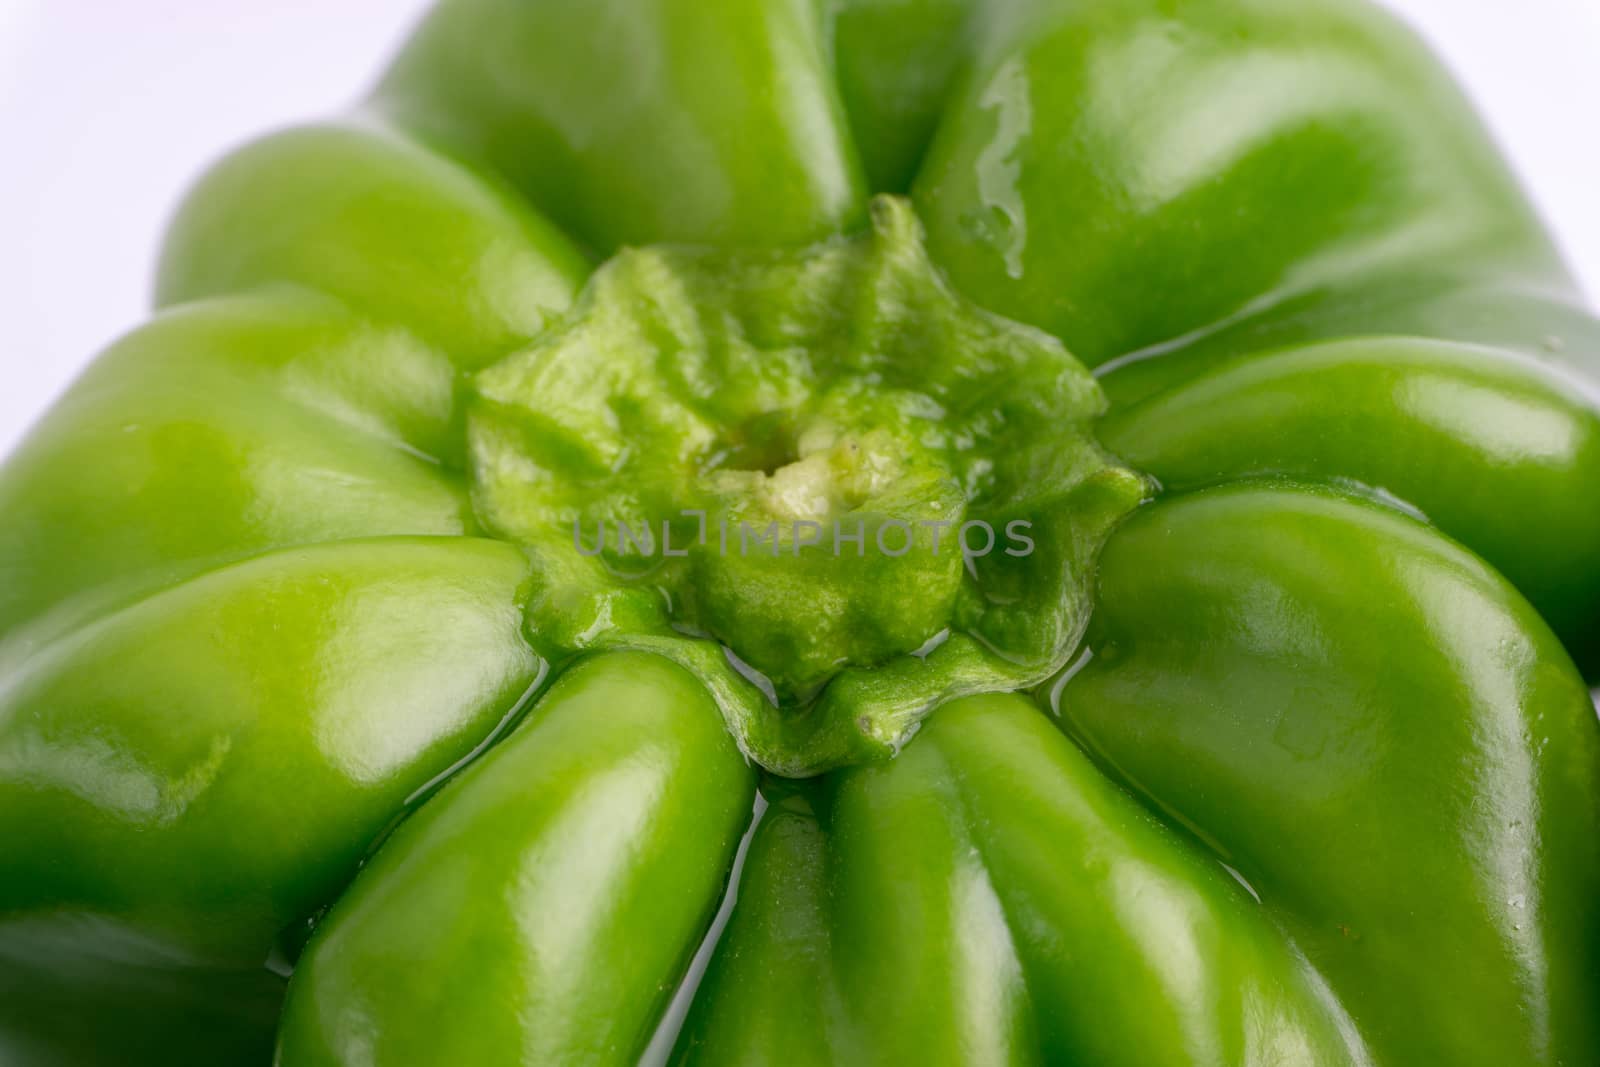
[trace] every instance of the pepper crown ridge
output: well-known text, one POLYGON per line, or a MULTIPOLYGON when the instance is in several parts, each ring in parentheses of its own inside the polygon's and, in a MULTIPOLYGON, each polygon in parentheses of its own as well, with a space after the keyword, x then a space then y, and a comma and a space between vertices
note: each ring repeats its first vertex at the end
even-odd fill
POLYGON ((528 612, 534 643, 555 661, 595 647, 649 647, 693 669, 711 688, 746 753, 772 772, 799 778, 893 753, 934 706, 958 695, 1034 685, 1064 666, 1087 625, 1093 558, 1114 525, 1149 496, 1149 482, 1109 457, 1089 431, 1107 403, 1093 376, 1050 335, 988 313, 954 293, 925 253, 920 223, 906 200, 885 196, 873 201, 871 230, 796 250, 624 249, 595 273, 569 315, 532 344, 476 376, 467 424, 475 505, 486 528, 529 549, 543 577, 528 612))

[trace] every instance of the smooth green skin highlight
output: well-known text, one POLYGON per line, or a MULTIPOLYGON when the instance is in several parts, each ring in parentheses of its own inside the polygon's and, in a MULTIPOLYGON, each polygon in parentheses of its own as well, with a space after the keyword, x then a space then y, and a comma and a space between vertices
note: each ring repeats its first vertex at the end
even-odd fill
MULTIPOLYGON (((157 315, 98 360, 0 470, 0 1059, 27 1067, 268 1062, 288 971, 295 971, 278 1064, 496 1062, 638 1058, 721 900, 755 776, 717 712, 743 691, 716 643, 661 636, 622 611, 623 640, 577 649, 530 625, 554 575, 488 515, 468 429, 493 381, 562 327, 593 269, 626 248, 690 243, 696 255, 782 253, 865 233, 877 194, 908 199, 942 285, 1094 368, 1109 407, 1101 443, 1165 488, 1106 544, 1086 651, 1052 693, 980 696, 888 724, 809 785, 765 779, 770 808, 752 840, 739 894, 672 1054, 694 1062, 852 1061, 1557 1065, 1594 1060, 1600 969, 1596 722, 1577 669, 1600 677, 1600 539, 1594 502, 1600 329, 1471 110, 1412 34, 1359 0, 446 0, 351 117, 276 134, 233 155, 199 183, 176 217, 160 270, 157 315)), ((918 658, 902 657, 857 674, 852 701, 885 710, 926 688, 918 658)), ((804 625, 759 630, 735 610, 719 626, 775 655, 804 625)), ((792 325, 800 287, 774 287, 751 321, 792 325)), ((860 592, 890 603, 897 589, 880 572, 860 592)), ((565 488, 591 476, 577 462, 549 472, 565 488)))
POLYGON ((1558 285, 1565 281, 1559 262, 1509 174, 1447 77, 1412 38, 1376 9, 1342 0, 1227 0, 1196 5, 1147 0, 1074 4, 1024 1, 995 7, 913 186, 935 249, 957 286, 994 311, 1051 330, 1090 366, 1269 308, 1298 293, 1417 274, 1501 275, 1558 285))
POLYGON ((1183 1064, 1249 1067, 1295 1063, 1341 1065, 1372 1061, 1315 968, 1275 928, 1270 917, 1223 869, 1115 786, 1031 702, 1017 695, 988 695, 946 704, 896 761, 832 775, 808 797, 793 797, 768 812, 752 843, 733 916, 679 1041, 677 1063, 1006 1063, 1183 1064))
POLYGON ((1242 872, 1286 931, 1320 967, 1383 1063, 1582 1063, 1600 1040, 1594 993, 1597 923, 1593 889, 1600 874, 1600 743, 1590 696, 1531 607, 1481 560, 1401 514, 1324 490, 1242 484, 1194 494, 1149 509, 1126 524, 1100 558, 1100 604, 1089 645, 1094 657, 1065 684, 1057 703, 1067 728, 1109 771, 1242 872))
POLYGON ((1535 360, 1476 346, 1401 338, 1374 338, 1307 345, 1222 361, 1180 384, 1139 401, 1119 406, 1100 424, 1100 440, 1134 467, 1154 475, 1168 490, 1180 492, 1262 474, 1352 483, 1397 499, 1472 548, 1527 596, 1583 666, 1600 665, 1600 626, 1595 625, 1594 606, 1600 599, 1600 571, 1594 567, 1595 546, 1600 540, 1600 421, 1596 387, 1535 360))
POLYGON ((428 784, 490 737, 537 680, 542 665, 521 638, 522 605, 532 575, 516 549, 486 540, 393 538, 284 549, 221 568, 61 633, 16 631, 0 650, 0 840, 0 952, 4 959, 0 1027, 21 1062, 112 1062, 131 1054, 172 1062, 216 1062, 227 1054, 261 1060, 282 982, 262 967, 271 956, 297 949, 295 928, 339 893, 371 843, 428 784), (133 1023, 84 1025, 84 1012, 124 1016, 139 1004, 133 1023))
POLYGON ((708 692, 693 676, 659 656, 619 653, 587 660, 561 676, 524 724, 399 827, 344 895, 319 930, 297 975, 279 1039, 279 1064, 374 1062, 505 1064, 548 1063, 630 1064, 637 1062, 715 910, 752 808, 756 776, 730 737, 708 692))
POLYGON ((105 352, 34 429, 0 473, 0 623, 7 630, 82 596, 94 597, 121 583, 156 590, 222 562, 289 545, 398 534, 461 536, 477 530, 464 487, 433 458, 447 449, 456 386, 449 362, 401 330, 373 326, 323 297, 297 294, 230 296, 165 312, 105 352))
POLYGON ((750 848, 738 902, 678 1044, 678 1063, 852 1062, 1277 1064, 1582 1062, 1597 1040, 1591 982, 1596 939, 1591 890, 1600 874, 1595 791, 1600 785, 1600 748, 1588 695, 1529 606, 1479 560, 1402 514, 1334 491, 1267 483, 1230 486, 1156 504, 1129 521, 1101 556, 1101 604, 1085 664, 1063 680, 1053 699, 1076 748, 1028 700, 996 695, 947 704, 895 762, 833 774, 805 793, 775 801, 750 848), (1251 889, 1229 878, 1217 857, 1238 870, 1251 889), (1141 808, 1107 776, 1150 802, 1141 808))
POLYGON ((474 369, 538 335, 575 294, 588 270, 587 262, 559 231, 493 178, 431 152, 379 124, 349 121, 290 130, 251 145, 225 159, 199 183, 167 237, 156 301, 166 305, 287 281, 333 296, 372 319, 404 325, 423 340, 444 350, 459 368, 474 369), (248 243, 232 239, 241 229, 254 231, 264 216, 275 223, 248 243))
POLYGON ((448 151, 496 166, 548 216, 603 257, 629 243, 801 244, 865 222, 866 187, 829 65, 823 28, 811 0, 693 3, 682 0, 569 0, 531 5, 514 0, 466 0, 439 5, 385 77, 373 101, 379 112, 448 151))

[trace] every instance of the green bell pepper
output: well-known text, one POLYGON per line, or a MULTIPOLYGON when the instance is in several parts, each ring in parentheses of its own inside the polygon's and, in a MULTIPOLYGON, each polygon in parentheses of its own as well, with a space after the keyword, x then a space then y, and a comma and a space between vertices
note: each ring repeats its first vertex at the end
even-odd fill
POLYGON ((190 193, 167 235, 154 318, 99 358, 0 470, 0 1060, 21 1065, 179 1064, 932 1063, 1571 1065, 1600 1059, 1600 729, 1587 687, 1600 663, 1600 327, 1467 103, 1411 33, 1360 0, 443 0, 369 96, 343 119, 277 133, 225 158, 190 193))

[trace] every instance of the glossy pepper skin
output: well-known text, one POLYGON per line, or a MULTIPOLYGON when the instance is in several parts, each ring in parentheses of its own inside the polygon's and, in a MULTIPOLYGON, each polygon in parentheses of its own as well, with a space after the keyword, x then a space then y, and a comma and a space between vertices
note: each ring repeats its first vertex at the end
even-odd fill
POLYGON ((102 355, 0 470, 0 1059, 9 1064, 529 1065, 551 1063, 1077 1063, 1145 1065, 1576 1065, 1600 1059, 1600 736, 1585 679, 1600 676, 1600 329, 1467 104, 1410 32, 1358 0, 444 0, 363 104, 344 118, 278 133, 234 153, 197 184, 170 229, 153 319, 102 355), (708 520, 859 520, 866 538, 908 524, 908 553, 818 558, 792 537, 776 553, 586 558, 571 531, 690 510, 708 520), (1030 520, 1032 555, 941 556, 919 521, 1030 520))

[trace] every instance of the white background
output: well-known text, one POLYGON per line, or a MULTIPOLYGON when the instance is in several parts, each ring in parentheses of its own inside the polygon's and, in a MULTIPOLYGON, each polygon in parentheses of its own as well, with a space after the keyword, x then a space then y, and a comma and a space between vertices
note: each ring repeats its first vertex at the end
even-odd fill
MULTIPOLYGON (((95 351, 142 318, 159 232, 187 183, 223 150, 266 129, 327 112, 358 96, 426 5, 423 0, 0 0, 0 454, 4 453, 95 351)), ((1426 33, 1467 83, 1595 297, 1600 291, 1600 0, 1390 0, 1426 33)))

